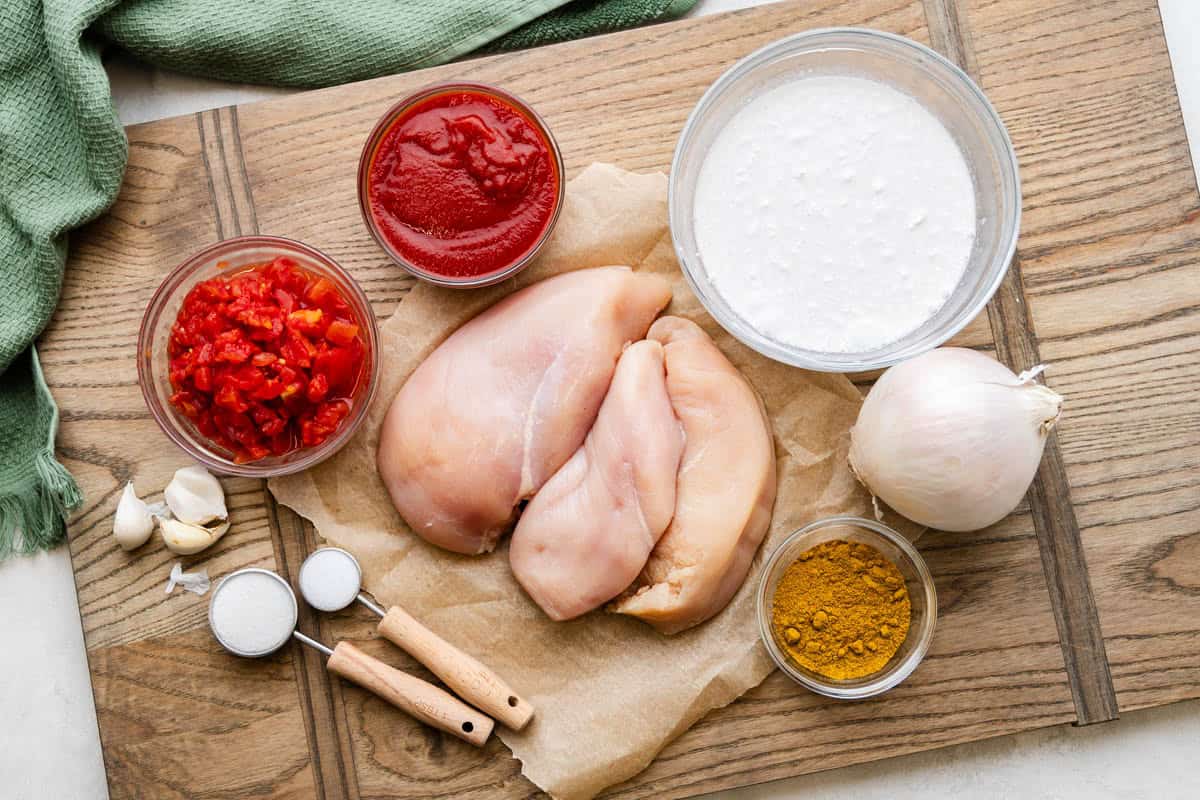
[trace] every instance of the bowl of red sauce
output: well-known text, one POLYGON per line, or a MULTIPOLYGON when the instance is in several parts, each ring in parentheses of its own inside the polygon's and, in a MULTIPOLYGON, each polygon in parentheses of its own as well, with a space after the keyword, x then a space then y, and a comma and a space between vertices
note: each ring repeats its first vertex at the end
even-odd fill
POLYGON ((427 87, 393 105, 381 118, 366 141, 358 166, 359 202, 365 224, 379 245, 396 263, 418 278, 439 285, 464 288, 492 285, 524 268, 549 238, 563 205, 564 179, 561 154, 548 127, 530 106, 506 91, 479 83, 448 83, 427 87))
POLYGON ((275 236, 246 236, 222 241, 192 256, 169 274, 149 302, 139 333, 138 374, 145 401, 161 429, 190 456, 216 472, 258 477, 288 474, 305 469, 332 455, 350 438, 364 418, 377 383, 378 332, 369 301, 355 281, 326 254, 299 242, 275 236))

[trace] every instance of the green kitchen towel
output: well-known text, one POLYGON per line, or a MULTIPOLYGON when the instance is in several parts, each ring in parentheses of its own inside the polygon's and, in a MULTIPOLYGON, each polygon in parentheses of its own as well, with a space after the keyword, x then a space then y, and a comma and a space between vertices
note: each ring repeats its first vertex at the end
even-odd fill
POLYGON ((101 57, 102 48, 113 44, 152 64, 205 77, 302 87, 326 86, 445 62, 476 50, 525 47, 643 24, 685 13, 694 0, 249 0, 0 0, 0 558, 53 546, 63 539, 66 514, 80 502, 78 488, 53 454, 58 412, 44 382, 33 341, 48 323, 59 294, 70 231, 102 213, 115 199, 127 159, 126 139, 114 111, 101 57))

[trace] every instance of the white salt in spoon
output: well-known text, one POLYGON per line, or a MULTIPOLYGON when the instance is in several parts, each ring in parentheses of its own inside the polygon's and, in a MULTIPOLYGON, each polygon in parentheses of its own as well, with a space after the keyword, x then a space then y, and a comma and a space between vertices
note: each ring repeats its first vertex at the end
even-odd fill
POLYGON ((513 730, 521 730, 534 714, 534 708, 488 667, 435 634, 402 609, 394 605, 386 611, 361 593, 361 568, 352 554, 340 548, 326 547, 315 551, 302 563, 299 579, 301 593, 312 607, 325 611, 339 611, 357 600, 382 618, 377 629, 381 635, 404 650, 428 668, 463 698, 513 730))
POLYGON ((327 670, 359 685, 419 720, 477 746, 485 744, 494 726, 493 720, 434 685, 409 675, 369 656, 348 642, 341 641, 332 649, 296 630, 298 611, 295 595, 286 581, 274 572, 259 568, 246 568, 234 572, 222 579, 213 592, 209 608, 209 624, 215 638, 228 652, 245 657, 262 657, 276 651, 292 637, 328 656, 327 670))

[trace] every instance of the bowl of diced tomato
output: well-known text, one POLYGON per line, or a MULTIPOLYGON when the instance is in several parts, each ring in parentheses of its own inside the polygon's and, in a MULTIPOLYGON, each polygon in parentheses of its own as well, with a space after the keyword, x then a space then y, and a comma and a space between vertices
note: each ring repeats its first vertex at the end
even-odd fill
POLYGON ((288 474, 308 468, 333 454, 351 437, 364 418, 377 383, 377 329, 369 301, 350 275, 325 254, 300 242, 274 236, 246 236, 222 241, 192 256, 168 275, 149 302, 139 334, 138 378, 149 409, 167 436, 198 461, 218 472, 258 477, 288 474))

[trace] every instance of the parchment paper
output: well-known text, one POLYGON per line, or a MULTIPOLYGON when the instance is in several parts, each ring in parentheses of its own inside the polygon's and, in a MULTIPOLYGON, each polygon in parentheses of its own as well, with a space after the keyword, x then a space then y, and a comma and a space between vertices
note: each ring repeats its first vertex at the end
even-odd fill
POLYGON ((737 342, 708 317, 679 272, 667 227, 667 180, 663 174, 632 174, 609 165, 593 164, 568 184, 564 209, 553 238, 537 261, 514 280, 488 290, 459 292, 419 283, 382 327, 381 386, 364 427, 336 457, 305 473, 270 480, 269 486, 276 498, 313 522, 323 537, 355 554, 363 567, 365 586, 383 605, 400 604, 438 633, 490 665, 537 708, 533 722, 521 734, 496 727, 532 782, 562 800, 586 798, 643 770, 661 748, 712 709, 725 705, 766 678, 773 667, 759 640, 753 597, 763 557, 792 530, 821 517, 843 513, 870 514, 870 501, 847 467, 848 432, 860 407, 860 392, 843 376, 802 371, 766 359, 737 342), (374 468, 380 424, 393 396, 416 365, 458 326, 509 292, 561 271, 614 264, 661 273, 673 280, 674 300, 666 312, 691 318, 705 328, 763 396, 774 427, 780 484, 771 530, 744 585, 727 608, 706 624, 669 638, 634 619, 597 611, 569 623, 553 623, 526 597, 509 572, 506 543, 486 557, 462 557, 431 546, 411 533, 396 513, 374 468))

